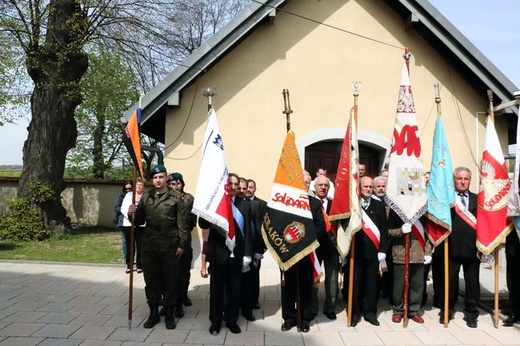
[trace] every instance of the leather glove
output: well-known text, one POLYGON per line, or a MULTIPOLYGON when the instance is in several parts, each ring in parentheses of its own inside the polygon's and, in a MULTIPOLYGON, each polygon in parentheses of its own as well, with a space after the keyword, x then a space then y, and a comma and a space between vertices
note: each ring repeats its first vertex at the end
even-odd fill
POLYGON ((381 261, 386 259, 386 254, 382 252, 378 252, 378 261, 381 261))
POLYGON ((412 228, 412 225, 409 223, 404 223, 402 226, 401 231, 402 229, 403 234, 407 234, 411 232, 412 228))
POLYGON ((428 255, 425 255, 424 258, 424 263, 425 265, 430 264, 432 260, 432 256, 428 255))
POLYGON ((252 261, 250 256, 244 256, 243 259, 242 273, 244 273, 250 270, 250 265, 251 261, 252 261))

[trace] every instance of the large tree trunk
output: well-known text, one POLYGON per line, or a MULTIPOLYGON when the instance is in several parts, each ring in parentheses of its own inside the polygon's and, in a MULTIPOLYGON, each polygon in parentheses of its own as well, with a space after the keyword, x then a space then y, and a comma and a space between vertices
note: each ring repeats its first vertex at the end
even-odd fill
POLYGON ((67 151, 75 145, 77 134, 76 122, 74 118, 74 110, 81 102, 79 83, 88 66, 87 56, 83 51, 83 44, 86 31, 86 20, 76 0, 51 0, 49 7, 49 16, 44 46, 35 44, 27 55, 26 63, 28 72, 35 84, 31 99, 31 119, 28 130, 28 137, 24 144, 23 153, 23 169, 19 185, 19 195, 28 198, 40 212, 49 231, 53 233, 61 233, 70 227, 70 221, 61 203, 61 193, 64 189, 63 177, 67 151), (53 193, 51 198, 35 199, 35 188, 49 186, 53 193))

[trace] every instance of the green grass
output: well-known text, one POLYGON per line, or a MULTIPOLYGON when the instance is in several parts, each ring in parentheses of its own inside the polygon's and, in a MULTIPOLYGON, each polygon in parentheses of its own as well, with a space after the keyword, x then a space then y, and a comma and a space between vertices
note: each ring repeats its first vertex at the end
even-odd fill
POLYGON ((0 176, 3 177, 20 177, 21 175, 21 170, 0 170, 0 176))
POLYGON ((64 262, 92 263, 115 264, 123 263, 122 259, 121 242, 121 235, 119 229, 114 229, 98 227, 75 228, 70 234, 58 236, 54 236, 47 240, 26 242, 16 241, 0 241, 0 259, 9 260, 30 260, 41 261, 64 262))

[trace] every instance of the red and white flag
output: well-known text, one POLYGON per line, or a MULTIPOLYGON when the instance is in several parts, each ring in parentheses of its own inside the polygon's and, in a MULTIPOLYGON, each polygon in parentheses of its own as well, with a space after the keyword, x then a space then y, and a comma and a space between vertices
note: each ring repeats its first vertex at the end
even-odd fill
POLYGON ((347 256, 350 250, 351 241, 354 234, 362 228, 359 189, 359 183, 358 166, 359 162, 357 132, 354 116, 351 114, 344 139, 335 182, 335 189, 334 196, 329 214, 329 219, 335 232, 336 244, 339 254, 343 259, 347 256))
POLYGON ((404 222, 413 224, 427 211, 427 198, 423 166, 421 156, 421 146, 413 96, 407 61, 411 57, 406 53, 403 68, 393 135, 393 141, 390 155, 389 170, 385 200, 388 204, 404 222))
POLYGON ((476 228, 477 238, 477 247, 483 254, 488 255, 504 240, 511 230, 512 226, 507 216, 507 208, 509 203, 511 183, 508 176, 508 172, 504 157, 496 131, 493 123, 488 117, 486 130, 484 150, 480 167, 480 177, 479 190, 477 200, 477 224, 476 228))
POLYGON ((202 157, 200 170, 198 179, 192 212, 202 218, 218 227, 226 238, 226 244, 230 251, 233 251, 235 244, 235 225, 233 221, 232 204, 228 184, 228 175, 227 162, 225 157, 223 141, 221 136, 215 111, 211 109, 208 115, 208 119, 202 146, 202 157))

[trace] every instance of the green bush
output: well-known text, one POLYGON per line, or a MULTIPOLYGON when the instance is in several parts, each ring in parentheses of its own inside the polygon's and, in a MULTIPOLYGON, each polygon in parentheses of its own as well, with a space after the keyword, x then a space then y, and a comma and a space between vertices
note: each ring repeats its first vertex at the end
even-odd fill
POLYGON ((30 204, 27 199, 21 198, 15 198, 8 202, 8 211, 4 213, 0 213, 0 240, 21 240, 25 241, 36 240, 42 240, 49 237, 49 233, 44 226, 43 219, 38 213, 30 204))

